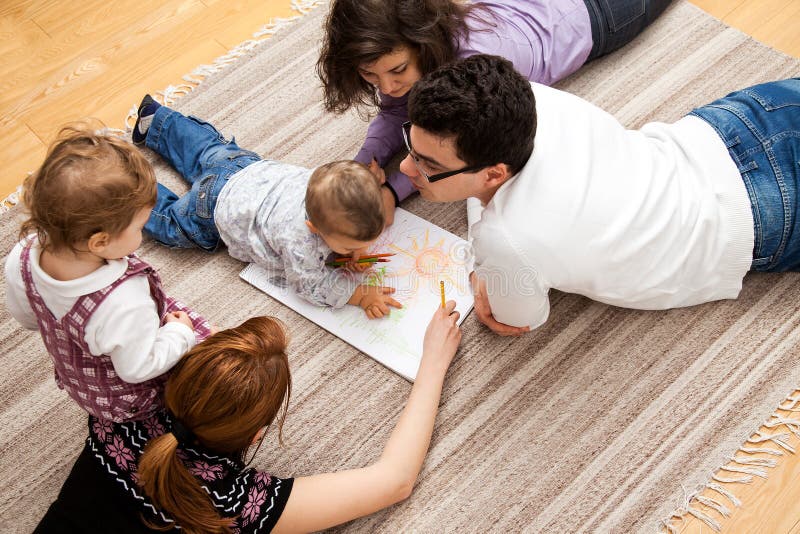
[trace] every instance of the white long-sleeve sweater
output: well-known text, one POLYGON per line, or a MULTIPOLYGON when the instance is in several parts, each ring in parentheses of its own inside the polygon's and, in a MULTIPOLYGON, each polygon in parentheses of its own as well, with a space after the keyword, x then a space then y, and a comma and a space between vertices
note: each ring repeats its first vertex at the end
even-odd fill
POLYGON ((665 309, 737 297, 744 276, 751 266, 754 234, 750 200, 737 168, 714 129, 702 119, 689 115, 672 124, 650 123, 639 130, 627 130, 611 115, 579 97, 532 82, 539 124, 533 154, 524 168, 497 191, 472 229, 477 274, 486 279, 492 313, 498 321, 509 325, 539 327, 549 315, 548 289, 554 288, 617 306, 642 309, 665 309))
MULTIPOLYGON (((124 282, 111 292, 95 311, 85 326, 85 341, 93 355, 109 355, 115 370, 121 379, 130 383, 139 383, 163 374, 176 364, 182 355, 196 344, 195 334, 191 328, 179 322, 171 322, 161 326, 155 303, 151 297, 147 276, 135 276, 124 282)), ((127 259, 113 260, 86 276, 70 281, 60 281, 51 277, 41 269, 39 261, 42 252, 37 242, 31 248, 30 259, 33 281, 45 304, 58 320, 72 308, 79 297, 106 287, 122 276, 128 267, 127 259)), ((7 286, 6 304, 10 313, 25 328, 38 330, 37 320, 28 300, 20 269, 20 257, 23 247, 19 242, 6 259, 5 272, 7 286)))

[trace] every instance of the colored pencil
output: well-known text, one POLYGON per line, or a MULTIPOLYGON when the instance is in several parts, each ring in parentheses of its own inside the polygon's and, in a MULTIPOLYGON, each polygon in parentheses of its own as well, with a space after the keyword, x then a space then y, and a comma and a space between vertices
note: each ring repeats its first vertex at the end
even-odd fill
POLYGON ((446 304, 445 299, 445 290, 444 281, 440 281, 441 304, 442 308, 445 308, 446 304))
MULTIPOLYGON (((355 263, 363 264, 370 263, 389 262, 390 260, 382 258, 361 258, 355 263)), ((348 261, 333 260, 335 261, 326 262, 326 265, 330 266, 339 267, 347 265, 348 261)))
MULTIPOLYGON (((391 260, 384 258, 360 258, 355 262, 358 263, 383 262, 388 262, 391 260)), ((345 264, 350 262, 350 260, 344 260, 335 259, 326 263, 333 264, 345 264)))
MULTIPOLYGON (((394 253, 384 253, 380 254, 365 255, 360 257, 359 260, 366 259, 383 258, 393 256, 396 254, 394 253)), ((331 262, 347 262, 352 260, 352 257, 340 257, 335 259, 331 262)))

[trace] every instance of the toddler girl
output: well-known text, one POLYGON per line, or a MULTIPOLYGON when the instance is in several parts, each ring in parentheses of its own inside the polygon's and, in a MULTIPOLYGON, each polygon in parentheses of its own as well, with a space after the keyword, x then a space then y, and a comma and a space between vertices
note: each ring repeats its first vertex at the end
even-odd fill
POLYGON ((198 340, 207 337, 210 330, 205 320, 165 295, 156 270, 133 254, 142 241, 142 230, 156 199, 156 180, 151 166, 137 149, 122 139, 92 131, 85 125, 65 127, 48 152, 43 165, 24 183, 24 202, 29 214, 20 231, 21 240, 6 258, 7 308, 24 327, 39 330, 54 363, 56 383, 92 416, 117 422, 148 417, 158 409, 166 373, 198 340))

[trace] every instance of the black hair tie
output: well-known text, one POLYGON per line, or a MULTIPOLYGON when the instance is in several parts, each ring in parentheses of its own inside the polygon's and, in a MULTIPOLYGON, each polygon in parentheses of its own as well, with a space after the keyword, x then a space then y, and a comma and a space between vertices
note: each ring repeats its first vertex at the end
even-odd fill
POLYGON ((172 428, 171 433, 175 436, 177 440, 180 445, 191 445, 194 441, 195 438, 192 432, 178 419, 173 417, 172 428))

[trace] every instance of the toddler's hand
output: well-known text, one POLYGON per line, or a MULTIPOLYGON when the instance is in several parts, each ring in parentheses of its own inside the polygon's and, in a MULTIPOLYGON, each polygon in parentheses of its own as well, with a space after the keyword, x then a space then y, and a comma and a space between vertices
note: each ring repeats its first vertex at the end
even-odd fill
POLYGON ((179 322, 187 326, 194 331, 194 326, 191 320, 186 312, 181 311, 171 312, 165 315, 165 323, 175 322, 179 322))
POLYGON ((361 286, 362 296, 358 304, 365 312, 368 318, 373 319, 380 318, 390 313, 389 305, 396 308, 402 308, 402 305, 390 296, 395 292, 395 288, 378 286, 361 286))

